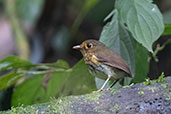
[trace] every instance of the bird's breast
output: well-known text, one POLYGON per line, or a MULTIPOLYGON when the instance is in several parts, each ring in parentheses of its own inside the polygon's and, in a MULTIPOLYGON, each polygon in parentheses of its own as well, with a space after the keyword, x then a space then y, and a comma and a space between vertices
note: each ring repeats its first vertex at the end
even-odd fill
POLYGON ((96 64, 92 63, 94 64, 88 64, 88 68, 90 73, 97 77, 101 79, 106 80, 108 76, 111 76, 111 79, 115 79, 114 80, 118 79, 123 78, 125 74, 123 74, 125 73, 118 70, 119 69, 114 69, 111 67, 110 66, 99 63, 100 64, 96 64))
POLYGON ((93 74, 93 75, 98 77, 99 78, 104 79, 102 80, 106 80, 108 76, 111 76, 113 80, 114 79, 118 79, 124 77, 124 73, 123 75, 122 72, 119 72, 121 71, 110 66, 104 64, 99 61, 98 60, 98 59, 95 55, 91 54, 89 54, 84 57, 85 62, 88 66, 89 72, 93 74))
POLYGON ((93 55, 90 53, 86 53, 84 56, 84 60, 86 64, 91 64, 93 62, 92 57, 93 55))

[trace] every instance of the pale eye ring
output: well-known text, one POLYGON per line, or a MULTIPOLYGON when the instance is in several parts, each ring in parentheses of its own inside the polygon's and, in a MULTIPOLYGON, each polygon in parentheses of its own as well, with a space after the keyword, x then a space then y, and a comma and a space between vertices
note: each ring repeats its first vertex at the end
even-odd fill
POLYGON ((86 47, 88 48, 88 49, 93 47, 93 44, 92 43, 88 43, 86 47))

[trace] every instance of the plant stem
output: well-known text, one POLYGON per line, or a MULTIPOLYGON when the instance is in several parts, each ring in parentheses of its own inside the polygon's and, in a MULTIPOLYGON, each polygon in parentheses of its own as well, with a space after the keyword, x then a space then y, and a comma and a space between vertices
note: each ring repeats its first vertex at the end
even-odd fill
POLYGON ((12 27, 13 32, 15 37, 17 49, 18 50, 18 54, 20 58, 28 60, 29 58, 29 52, 30 54, 29 46, 28 42, 23 30, 19 21, 16 15, 16 10, 15 6, 16 0, 7 0, 5 1, 6 11, 7 15, 12 27))

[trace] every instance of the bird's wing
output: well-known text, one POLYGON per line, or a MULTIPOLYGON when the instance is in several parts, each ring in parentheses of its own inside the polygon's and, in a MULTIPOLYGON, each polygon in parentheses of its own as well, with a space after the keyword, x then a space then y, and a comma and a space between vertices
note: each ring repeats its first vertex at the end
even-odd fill
POLYGON ((96 56, 98 61, 103 63, 104 64, 108 65, 115 68, 119 69, 125 72, 131 77, 131 73, 129 68, 127 64, 118 54, 111 50, 105 51, 106 50, 102 51, 99 51, 99 53, 96 53, 95 56, 96 56))

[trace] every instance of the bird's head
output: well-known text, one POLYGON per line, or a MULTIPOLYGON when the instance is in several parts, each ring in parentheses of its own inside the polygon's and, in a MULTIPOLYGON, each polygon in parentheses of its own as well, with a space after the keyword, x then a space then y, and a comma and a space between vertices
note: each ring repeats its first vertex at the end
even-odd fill
POLYGON ((80 50, 83 56, 84 56, 84 57, 88 54, 86 53, 93 54, 96 52, 96 53, 100 50, 104 49, 106 46, 102 43, 96 40, 87 40, 83 42, 82 43, 81 45, 73 46, 73 50, 74 49, 80 50))

